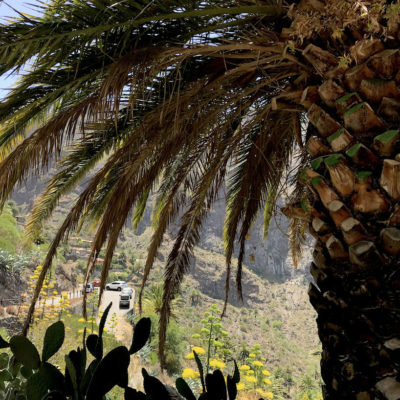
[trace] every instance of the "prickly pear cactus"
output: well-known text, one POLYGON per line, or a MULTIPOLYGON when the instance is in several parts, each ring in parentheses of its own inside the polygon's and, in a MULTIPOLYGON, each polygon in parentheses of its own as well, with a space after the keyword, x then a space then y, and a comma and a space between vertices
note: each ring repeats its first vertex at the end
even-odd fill
MULTIPOLYGON (((103 356, 103 331, 110 308, 111 303, 104 312, 100 322, 98 334, 91 334, 87 337, 84 331, 82 346, 65 355, 65 369, 64 374, 49 361, 60 349, 64 342, 65 336, 65 328, 63 322, 59 321, 49 326, 44 337, 42 354, 40 355, 35 345, 24 336, 14 336, 8 341, 0 337, 0 349, 6 349, 10 352, 0 354, 0 399, 9 400, 103 400, 107 399, 107 395, 116 385, 124 389, 124 400, 196 400, 196 396, 184 379, 178 378, 176 382, 176 390, 165 385, 154 376, 150 376, 146 370, 142 369, 144 393, 128 386, 128 370, 130 363, 130 356, 138 352, 145 345, 149 338, 151 329, 151 322, 149 318, 143 318, 136 324, 130 348, 123 346, 117 347, 103 356), (88 352, 95 358, 92 362, 87 362, 88 352)), ((197 400, 236 400, 237 392, 236 386, 240 379, 240 375, 235 362, 234 376, 228 376, 226 381, 221 371, 217 370, 204 376, 204 369, 198 356, 194 354, 199 369, 202 385, 202 391, 197 400)))

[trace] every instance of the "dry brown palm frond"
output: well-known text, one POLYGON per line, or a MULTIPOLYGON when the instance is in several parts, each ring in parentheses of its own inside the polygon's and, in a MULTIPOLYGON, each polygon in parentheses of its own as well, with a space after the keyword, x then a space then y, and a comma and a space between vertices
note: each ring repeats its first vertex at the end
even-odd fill
POLYGON ((67 149, 67 154, 56 165, 58 171, 48 183, 47 187, 35 201, 34 205, 28 219, 26 226, 26 235, 31 238, 35 238, 39 233, 42 228, 44 221, 49 218, 56 207, 60 197, 69 192, 76 184, 80 180, 85 177, 88 173, 107 152, 114 151, 122 145, 124 138, 129 135, 130 130, 126 116, 126 110, 122 110, 119 117, 119 123, 116 128, 113 121, 105 123, 99 122, 87 125, 90 132, 81 137, 71 147, 67 149))
POLYGON ((152 237, 148 251, 140 290, 138 303, 140 314, 142 311, 142 302, 143 292, 159 248, 160 248, 165 232, 170 223, 178 214, 186 202, 186 191, 194 186, 187 183, 190 182, 192 173, 188 172, 192 169, 196 169, 196 165, 203 153, 201 151, 194 157, 188 156, 182 163, 178 163, 178 166, 171 173, 173 176, 173 185, 165 192, 168 194, 161 195, 156 204, 156 214, 153 220, 153 225, 155 222, 155 230, 152 237), (182 185, 187 190, 181 189, 182 185))
POLYGON ((0 164, 0 204, 3 204, 13 189, 17 182, 21 182, 33 171, 37 172, 48 165, 54 154, 58 155, 61 153, 64 139, 70 139, 75 133, 79 124, 82 126, 85 117, 93 107, 97 99, 97 95, 93 95, 85 100, 81 103, 72 107, 64 112, 56 115, 42 127, 38 129, 13 150, 0 164))
POLYGON ((307 218, 303 219, 294 217, 290 218, 289 233, 289 244, 292 261, 295 268, 297 268, 300 259, 303 253, 307 238, 306 232, 308 227, 309 219, 309 202, 305 200, 310 198, 310 189, 299 178, 301 166, 305 165, 310 158, 309 154, 302 148, 293 159, 293 168, 290 172, 288 185, 292 189, 287 202, 289 204, 300 204, 304 211, 307 218))
POLYGON ((139 99, 143 101, 149 91, 149 87, 154 81, 154 77, 165 67, 158 61, 164 52, 164 48, 145 48, 143 49, 135 49, 125 56, 120 58, 110 66, 110 70, 101 85, 99 92, 98 100, 96 104, 96 113, 98 113, 98 118, 103 119, 109 118, 110 114, 117 116, 121 106, 121 100, 128 85, 130 88, 130 96, 125 105, 133 111, 136 104, 139 99))
POLYGON ((307 236, 306 234, 308 226, 308 222, 297 218, 291 218, 289 226, 289 246, 292 259, 294 267, 297 268, 300 259, 302 255, 303 250, 306 243, 307 236))
MULTIPOLYGON (((156 152, 155 150, 160 141, 157 135, 143 147, 139 151, 135 148, 135 155, 130 154, 128 163, 121 168, 123 172, 115 185, 114 192, 110 197, 106 209, 103 213, 102 221, 94 239, 92 247, 91 255, 88 265, 86 280, 88 280, 95 261, 100 251, 108 236, 112 237, 119 234, 130 210, 140 194, 148 191, 152 186, 155 179, 159 175, 167 161, 174 158, 180 150, 180 147, 175 144, 179 143, 190 142, 190 136, 197 133, 193 129, 189 135, 185 132, 176 131, 177 139, 172 134, 167 142, 164 139, 163 146, 156 152), (149 164, 147 173, 143 165, 149 164), (117 227, 115 232, 113 229, 115 223, 117 227), (127 198, 126 203, 122 203, 123 200, 127 198), (153 157, 154 163, 149 162, 153 157)), ((107 252, 105 261, 103 265, 103 278, 106 277, 109 266, 108 261, 111 262, 112 254, 107 258, 107 252)), ((105 282, 102 278, 100 289, 100 298, 105 282)), ((113 251, 113 247, 109 246, 108 253, 113 251)), ((117 158, 121 163, 121 154, 117 158)), ((127 145, 122 150, 127 151, 127 145)))
POLYGON ((159 355, 162 367, 165 367, 164 350, 166 339, 166 332, 169 319, 171 312, 171 304, 179 290, 180 284, 190 264, 190 260, 193 254, 193 248, 199 238, 199 232, 202 223, 208 211, 215 200, 220 188, 224 181, 224 172, 223 167, 227 162, 229 157, 221 157, 224 149, 219 149, 223 151, 217 153, 214 161, 210 166, 200 182, 193 196, 192 202, 188 210, 182 218, 182 223, 172 250, 169 255, 166 267, 163 300, 160 316, 159 341, 159 355))
POLYGON ((106 165, 103 169, 98 172, 91 180, 88 186, 81 194, 73 207, 67 216, 62 225, 58 230, 56 235, 52 242, 50 247, 47 253, 46 258, 42 266, 42 270, 38 279, 37 285, 35 289, 23 328, 23 334, 26 335, 28 331, 32 318, 36 304, 38 298, 46 275, 50 268, 58 247, 61 242, 67 238, 70 231, 77 227, 82 216, 83 212, 96 192, 96 188, 107 173, 109 169, 109 165, 106 165))
POLYGON ((40 212, 36 206, 32 227, 36 232, 54 209, 59 198, 91 169, 103 155, 107 157, 104 164, 89 180, 58 232, 48 252, 24 329, 26 333, 41 286, 60 242, 87 222, 96 227, 85 277, 89 279, 100 251, 105 248, 100 294, 102 294, 120 232, 133 211, 134 226, 138 224, 143 214, 149 194, 158 188, 155 216, 155 229, 144 271, 143 289, 167 227, 183 212, 182 225, 168 259, 161 314, 160 353, 162 357, 166 328, 173 300, 188 267, 203 221, 225 180, 229 163, 237 156, 240 160, 238 180, 231 188, 229 200, 226 301, 228 297, 234 239, 239 238, 239 259, 236 284, 240 290, 245 238, 257 213, 271 194, 277 192, 277 185, 296 136, 299 146, 302 140, 296 110, 271 112, 271 99, 287 89, 307 81, 308 74, 297 49, 289 49, 280 37, 282 27, 287 25, 281 1, 258 5, 247 2, 213 1, 198 7, 191 1, 177 10, 175 3, 149 1, 138 9, 124 1, 116 9, 107 0, 100 6, 95 2, 57 2, 43 20, 34 18, 3 27, 0 37, 0 70, 21 69, 29 59, 35 59, 33 69, 0 108, 0 120, 5 128, 0 130, 0 149, 6 158, 0 165, 0 204, 15 185, 31 173, 38 173, 51 162, 58 159, 65 144, 75 146, 96 135, 104 133, 105 126, 112 125, 115 129, 105 140, 104 148, 94 155, 88 153, 81 166, 77 157, 61 169, 38 204, 47 208, 40 212), (21 143, 25 129, 38 116, 44 116, 38 128, 21 143), (283 123, 271 124, 271 118, 282 119, 283 123), (121 119, 125 122, 126 131, 121 132, 121 119), (272 165, 278 169, 274 175, 272 165))
MULTIPOLYGON (((38 172, 48 166, 49 162, 60 154, 64 144, 69 141, 79 132, 84 133, 86 127, 95 121, 112 118, 117 118, 120 108, 120 100, 124 89, 129 82, 134 86, 136 81, 141 77, 143 82, 135 89, 141 92, 136 94, 136 98, 143 98, 143 91, 149 90, 146 86, 146 80, 150 79, 145 68, 146 61, 159 52, 155 50, 151 52, 145 49, 141 51, 136 51, 115 63, 98 91, 79 103, 57 114, 15 148, 0 164, 0 184, 1 188, 0 201, 4 202, 11 192, 16 183, 21 181, 32 171, 38 172)), ((153 62, 149 65, 159 65, 153 62)), ((134 108, 135 103, 129 106, 134 108)))
POLYGON ((242 145, 240 157, 244 160, 238 164, 231 177, 230 190, 228 194, 227 214, 224 227, 225 253, 227 267, 226 290, 224 312, 227 302, 229 289, 230 267, 238 227, 241 223, 239 238, 239 251, 236 281, 238 293, 242 296, 241 278, 246 238, 252 223, 260 208, 264 206, 267 197, 270 192, 276 192, 276 188, 280 181, 294 143, 293 121, 291 113, 277 112, 279 113, 266 111, 264 123, 258 127, 260 134, 254 138, 250 138, 248 145, 248 150, 242 145))
MULTIPOLYGON (((271 126, 267 124, 254 137, 254 132, 270 118, 268 100, 299 74, 299 66, 284 54, 283 46, 253 46, 249 42, 216 46, 195 46, 186 49, 178 48, 160 49, 140 60, 140 52, 134 52, 116 61, 103 81, 96 98, 87 110, 81 113, 77 121, 81 123, 81 129, 90 129, 95 117, 105 122, 115 118, 122 103, 128 109, 127 120, 134 117, 133 108, 140 102, 151 97, 154 87, 153 80, 165 74, 165 91, 156 93, 159 97, 159 105, 147 113, 110 155, 104 166, 90 181, 57 235, 45 264, 47 271, 59 241, 66 237, 69 231, 87 219, 99 221, 87 265, 86 282, 90 277, 96 260, 102 248, 106 245, 106 254, 102 271, 100 295, 103 291, 118 237, 131 211, 137 206, 142 211, 149 192, 155 187, 158 179, 179 156, 186 155, 186 162, 163 198, 157 229, 153 237, 144 273, 143 288, 167 226, 187 202, 187 191, 194 191, 188 213, 184 215, 182 228, 168 260, 160 335, 160 353, 162 355, 171 301, 175 296, 188 265, 193 247, 198 237, 202 221, 223 182, 226 165, 237 148, 247 141, 253 147, 247 155, 250 161, 240 193, 232 204, 234 210, 229 225, 230 237, 227 267, 226 300, 228 295, 233 243, 237 229, 241 224, 241 237, 237 278, 237 286, 241 290, 241 267, 244 254, 244 239, 258 210, 265 201, 267 190, 277 178, 271 175, 265 159, 279 143, 279 138, 286 133, 285 129, 268 131, 271 126), (183 79, 185 65, 197 57, 210 58, 188 79, 183 79), (217 71, 209 71, 214 60, 222 60, 217 71), (210 167, 198 162, 208 156, 210 167), (251 172, 258 176, 251 185, 251 172)), ((285 146, 294 138, 292 132, 281 144, 285 146)), ((284 112, 277 112, 275 117, 288 117, 284 112)), ((277 151, 278 157, 286 158, 286 153, 277 151)), ((43 144, 52 141, 52 137, 43 138, 43 144)), ((61 143, 63 138, 60 134, 54 139, 61 143)), ((290 121, 298 120, 290 114, 290 121)))

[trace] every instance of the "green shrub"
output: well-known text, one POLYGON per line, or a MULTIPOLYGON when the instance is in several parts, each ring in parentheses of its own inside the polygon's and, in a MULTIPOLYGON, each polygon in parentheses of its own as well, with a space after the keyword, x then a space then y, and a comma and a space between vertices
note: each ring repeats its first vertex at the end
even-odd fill
POLYGON ((86 263, 82 260, 78 260, 77 263, 77 268, 80 273, 84 274, 86 271, 86 263))
MULTIPOLYGON (((0 250, 0 269, 6 270, 7 272, 12 274, 16 273, 20 274, 23 270, 31 265, 31 260, 30 256, 24 255, 12 254, 5 250, 0 250)), ((0 242, 1 244, 1 237, 0 242)))
POLYGON ((16 244, 21 242, 23 238, 23 232, 18 228, 16 220, 12 213, 10 207, 6 206, 3 211, 0 215, 0 249, 4 249, 10 253, 14 254, 16 250, 16 244))
MULTIPOLYGON (((175 374, 180 373, 181 369, 180 362, 185 348, 187 344, 184 340, 184 330, 180 328, 176 321, 171 320, 167 330, 165 359, 166 365, 165 364, 166 369, 169 374, 175 374)), ((149 344, 155 355, 158 348, 158 337, 159 317, 157 313, 147 314, 152 323, 152 329, 150 337, 150 342, 149 344)), ((149 360, 153 365, 158 361, 151 358, 149 360)))
POLYGON ((273 320, 271 324, 271 326, 275 329, 280 330, 282 327, 282 321, 278 320, 273 320))
POLYGON ((129 276, 130 276, 129 272, 125 271, 121 272, 120 272, 118 276, 119 278, 119 280, 127 281, 129 280, 129 276))
POLYGON ((20 212, 18 207, 15 201, 13 200, 8 200, 7 203, 6 203, 10 210, 14 218, 15 217, 20 213, 18 212, 20 212))

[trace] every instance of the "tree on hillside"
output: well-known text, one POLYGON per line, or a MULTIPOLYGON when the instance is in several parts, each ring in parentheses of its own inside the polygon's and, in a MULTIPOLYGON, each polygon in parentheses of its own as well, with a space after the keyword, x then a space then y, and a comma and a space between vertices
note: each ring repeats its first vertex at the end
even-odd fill
POLYGON ((106 160, 93 175, 69 213, 50 247, 25 327, 26 332, 37 296, 60 242, 81 223, 92 220, 97 226, 87 267, 88 280, 102 246, 106 247, 102 276, 103 290, 118 237, 128 217, 140 222, 150 191, 156 194, 153 219, 155 228, 144 270, 144 285, 170 222, 181 215, 181 225, 166 265, 160 328, 160 354, 164 348, 166 327, 174 298, 189 264, 203 222, 223 186, 227 184, 227 214, 224 226, 226 261, 226 294, 233 272, 239 293, 246 237, 258 212, 264 208, 266 232, 283 180, 293 184, 285 213, 293 218, 291 225, 291 246, 296 259, 304 239, 306 225, 317 240, 311 272, 316 281, 309 291, 312 304, 318 312, 318 328, 323 347, 321 366, 325 399, 346 399, 399 398, 398 370, 400 285, 399 268, 400 238, 399 77, 400 3, 387 0, 206 0, 120 1, 100 0, 54 0, 48 5, 38 2, 43 16, 36 18, 25 14, 0 26, 0 73, 23 72, 20 80, 0 106, 1 131, 0 200, 4 203, 15 186, 57 160, 58 171, 34 207, 27 229, 30 235, 36 236, 62 196, 87 175, 99 161, 106 160), (230 262, 235 248, 239 255, 235 272, 230 262))

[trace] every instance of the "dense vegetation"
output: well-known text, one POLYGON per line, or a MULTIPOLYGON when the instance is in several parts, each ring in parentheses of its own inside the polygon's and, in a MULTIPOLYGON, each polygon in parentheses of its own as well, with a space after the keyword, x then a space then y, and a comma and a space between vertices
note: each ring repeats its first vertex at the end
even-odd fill
MULTIPOLYGON (((9 202, 5 207, 0 215, 0 248, 5 251, 11 255, 16 254, 17 246, 21 246, 23 241, 23 234, 17 226, 17 222, 15 217, 18 212, 18 210, 13 202, 9 202)), ((7 257, 4 254, 3 257, 7 257)))

